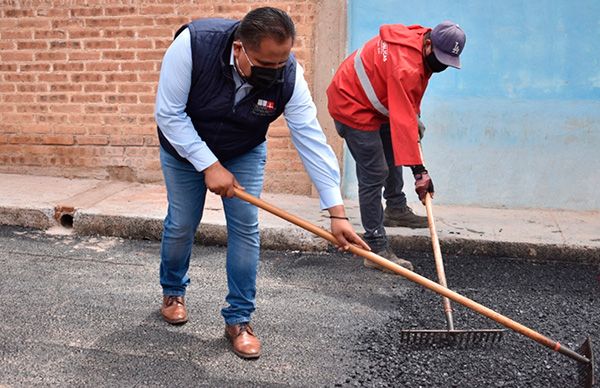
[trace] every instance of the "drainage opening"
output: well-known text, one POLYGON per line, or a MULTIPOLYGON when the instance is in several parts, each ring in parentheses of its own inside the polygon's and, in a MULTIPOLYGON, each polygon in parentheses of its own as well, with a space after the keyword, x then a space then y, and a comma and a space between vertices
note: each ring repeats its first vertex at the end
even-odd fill
POLYGON ((61 205, 57 205, 55 208, 54 218, 61 226, 68 229, 73 228, 73 221, 75 210, 74 206, 61 205))
POLYGON ((66 228, 72 228, 73 226, 73 215, 69 214, 64 214, 60 217, 59 221, 61 225, 62 226, 66 228))

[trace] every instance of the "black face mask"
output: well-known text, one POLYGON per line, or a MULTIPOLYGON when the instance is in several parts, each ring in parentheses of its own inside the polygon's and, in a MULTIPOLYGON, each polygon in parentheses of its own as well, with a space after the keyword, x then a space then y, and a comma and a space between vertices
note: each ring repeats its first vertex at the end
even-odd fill
POLYGON ((242 44, 242 49, 245 55, 247 60, 251 66, 251 73, 249 77, 244 76, 249 84, 259 89, 265 89, 270 87, 277 83, 283 82, 283 77, 284 73, 285 65, 281 67, 277 68, 270 68, 258 66, 254 65, 248 56, 245 49, 242 44))
POLYGON ((283 77, 285 66, 277 68, 269 68, 252 65, 250 77, 247 78, 248 83, 257 88, 261 89, 265 89, 270 87, 279 82, 283 82, 283 77))
POLYGON ((429 55, 425 56, 425 59, 428 66, 430 70, 434 73, 436 73, 444 71, 448 66, 440 62, 435 56, 433 50, 429 55))

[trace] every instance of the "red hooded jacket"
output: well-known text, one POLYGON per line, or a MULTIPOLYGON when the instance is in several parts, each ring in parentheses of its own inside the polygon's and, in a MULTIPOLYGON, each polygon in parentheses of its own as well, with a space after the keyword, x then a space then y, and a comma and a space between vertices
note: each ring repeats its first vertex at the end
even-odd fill
POLYGON ((354 67, 355 52, 345 59, 340 66, 327 90, 329 112, 334 119, 355 129, 370 131, 378 130, 383 123, 390 122, 393 151, 396 165, 418 165, 423 164, 418 143, 419 139, 417 117, 420 113, 420 104, 431 74, 425 65, 422 52, 423 36, 432 29, 419 26, 407 26, 397 24, 381 26, 379 35, 367 42, 362 48, 361 57, 366 74, 378 99, 389 112, 389 117, 379 112, 370 101, 361 84, 354 67))

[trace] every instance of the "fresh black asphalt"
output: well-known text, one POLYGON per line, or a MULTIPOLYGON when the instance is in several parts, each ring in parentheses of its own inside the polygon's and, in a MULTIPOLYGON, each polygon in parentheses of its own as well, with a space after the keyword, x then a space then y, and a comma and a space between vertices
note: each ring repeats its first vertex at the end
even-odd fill
MULTIPOLYGON (((192 282, 186 295, 191 321, 181 327, 165 324, 157 313, 161 296, 158 280, 159 244, 153 241, 48 234, 42 231, 0 226, 0 386, 170 386, 290 386, 491 387, 571 387, 576 383, 577 363, 511 331, 495 346, 416 348, 398 342, 401 329, 444 329, 445 325, 440 297, 402 278, 362 268, 362 259, 339 253, 308 254, 286 251, 263 251, 258 283, 257 308, 253 323, 263 345, 263 355, 256 361, 243 361, 232 353, 223 335, 223 323, 219 313, 226 291, 224 248, 195 245, 190 272, 192 282)), ((517 259, 452 256, 445 257, 448 287, 573 348, 589 334, 597 346, 600 341, 600 272, 596 266, 549 262, 528 262, 517 259)), ((458 329, 501 328, 493 322, 455 305, 455 325, 458 329)), ((398 252, 415 263, 417 272, 435 280, 432 256, 398 252)))

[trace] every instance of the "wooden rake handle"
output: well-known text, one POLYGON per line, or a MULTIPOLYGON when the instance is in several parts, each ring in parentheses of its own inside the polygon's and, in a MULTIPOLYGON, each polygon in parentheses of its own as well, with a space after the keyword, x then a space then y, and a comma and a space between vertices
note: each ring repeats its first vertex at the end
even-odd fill
MULTIPOLYGON (((447 284, 444 265, 440 246, 435 225, 432 206, 432 199, 430 193, 427 193, 425 199, 425 204, 427 213, 428 225, 430 233, 435 262, 436 269, 439 284, 447 288, 447 284)), ((443 296, 443 306, 447 322, 448 330, 454 330, 453 317, 450 301, 447 297, 443 296)))
MULTIPOLYGON (((430 290, 448 298, 478 313, 491 319, 508 328, 528 337, 537 342, 551 349, 562 353, 580 362, 590 364, 589 359, 551 339, 525 326, 441 285, 402 267, 370 251, 351 245, 348 251, 364 258, 390 270, 430 290)), ((329 232, 307 221, 286 212, 240 189, 234 188, 234 195, 240 199, 248 202, 262 209, 294 224, 325 239, 333 244, 338 245, 336 238, 329 232)))

